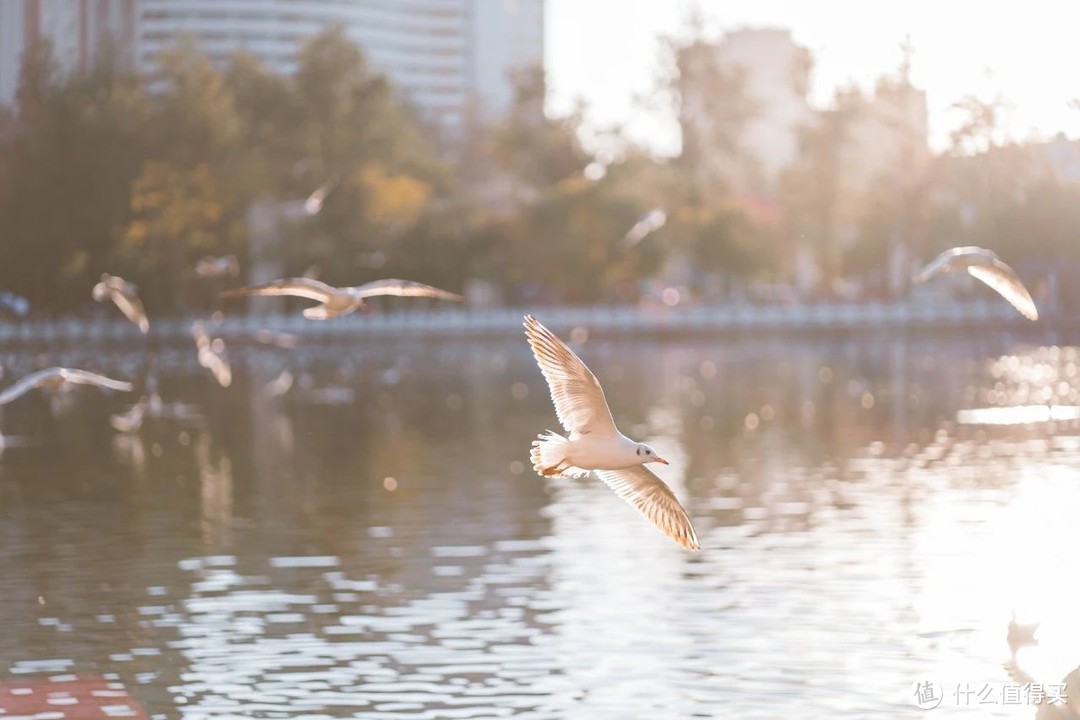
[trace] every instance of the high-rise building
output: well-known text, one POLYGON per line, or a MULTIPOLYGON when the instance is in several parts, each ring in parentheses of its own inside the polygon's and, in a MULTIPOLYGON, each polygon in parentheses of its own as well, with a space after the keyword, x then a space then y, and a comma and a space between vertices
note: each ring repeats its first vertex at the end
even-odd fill
POLYGON ((741 142, 757 162, 763 187, 741 189, 769 193, 775 191, 781 173, 794 159, 798 151, 798 134, 801 126, 811 120, 812 114, 807 100, 810 66, 810 52, 794 43, 788 29, 747 29, 727 33, 717 48, 720 59, 727 66, 741 70, 744 81, 744 90, 754 109, 743 129, 741 142))
POLYGON ((50 42, 60 72, 67 73, 88 69, 108 54, 121 62, 131 62, 136 40, 136 0, 3 0, 0 4, 0 104, 10 104, 16 96, 22 57, 36 38, 50 42))
POLYGON ((699 40, 682 49, 676 61, 679 65, 679 116, 684 156, 699 181, 725 186, 738 195, 773 196, 777 191, 781 174, 798 153, 799 128, 813 118, 807 99, 810 65, 810 52, 794 43, 788 29, 744 29, 726 33, 719 41, 699 40))
POLYGON ((149 72, 159 51, 184 35, 191 35, 212 58, 222 62, 238 48, 252 53, 274 70, 286 74, 295 70, 297 50, 303 40, 334 24, 341 24, 347 36, 363 48, 374 67, 385 74, 420 115, 451 138, 461 135, 467 115, 474 108, 481 118, 495 116, 505 109, 512 97, 511 76, 515 70, 543 64, 543 0, 262 0, 139 0, 138 67, 149 72))

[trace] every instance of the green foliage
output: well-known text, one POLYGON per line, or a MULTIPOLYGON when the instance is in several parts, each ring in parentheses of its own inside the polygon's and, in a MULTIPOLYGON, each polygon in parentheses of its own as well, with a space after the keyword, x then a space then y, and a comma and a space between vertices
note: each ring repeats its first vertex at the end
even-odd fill
POLYGON ((259 200, 278 202, 301 200, 327 182, 333 188, 319 217, 283 228, 286 262, 304 267, 320 263, 342 282, 354 282, 347 259, 369 249, 387 247, 417 226, 436 190, 446 193, 446 173, 433 149, 383 77, 370 71, 362 53, 336 27, 311 39, 299 52, 297 73, 289 78, 272 74, 250 56, 237 53, 224 68, 215 67, 194 43, 186 39, 163 51, 151 78, 139 78, 104 66, 90 75, 59 76, 47 43, 34 44, 23 67, 17 105, 12 113, 0 112, 0 286, 27 296, 41 311, 64 311, 86 306, 90 285, 106 269, 139 283, 148 309, 155 313, 188 308, 195 291, 192 266, 203 254, 246 253, 249 207, 259 200))
POLYGON ((519 181, 537 188, 551 187, 566 179, 579 177, 592 159, 582 146, 578 135, 582 122, 581 109, 564 118, 549 118, 544 113, 543 105, 546 94, 546 83, 543 71, 538 68, 517 74, 516 78, 515 101, 507 117, 494 131, 493 148, 499 167, 519 181))
POLYGON ((4 237, 0 245, 0 285, 30 298, 39 306, 74 307, 84 300, 90 284, 98 277, 127 220, 129 187, 139 168, 138 134, 145 121, 145 102, 137 78, 103 69, 99 74, 56 81, 47 44, 36 43, 23 67, 19 93, 20 105, 0 139, 0 163, 8 177, 0 188, 0 225, 4 237))
MULTIPOLYGON (((744 76, 720 64, 714 45, 698 36, 666 46, 670 72, 663 91, 679 111, 684 138, 683 153, 675 159, 656 159, 611 130, 601 162, 581 137, 604 132, 586 125, 583 107, 558 118, 545 113, 546 84, 540 69, 517 76, 515 100, 506 116, 494 123, 473 118, 454 153, 436 150, 434 137, 340 28, 331 28, 301 46, 294 75, 274 75, 248 54, 237 53, 219 68, 189 40, 164 50, 151 77, 137 77, 106 67, 87 76, 60 77, 46 44, 36 45, 25 63, 16 107, 0 116, 0 287, 26 295, 43 312, 87 308, 89 288, 101 271, 116 273, 138 283, 151 314, 206 309, 210 289, 193 277, 193 264, 203 255, 235 254, 250 268, 250 209, 260 204, 295 207, 318 187, 329 189, 320 213, 279 223, 272 250, 286 274, 298 274, 316 265, 325 282, 351 284, 393 274, 460 290, 473 278, 495 284, 508 302, 590 303, 635 300, 648 277, 690 284, 691 293, 716 276, 731 280, 778 279, 786 268, 784 244, 796 231, 837 255, 828 225, 844 208, 843 146, 846 115, 839 110, 808 131, 804 154, 780 203, 733 195, 735 186, 755 192, 758 171, 741 138, 746 125, 760 109, 746 94, 744 76), (653 207, 665 210, 668 222, 634 246, 623 240, 628 230, 653 207), (693 278, 674 278, 678 268, 690 266, 693 278)), ((1043 212, 1054 212, 1049 192, 1043 212)))
MULTIPOLYGON (((117 273, 139 284, 151 314, 206 308, 208 290, 192 277, 193 264, 204 254, 236 254, 250 267, 250 212, 258 204, 295 207, 318 187, 328 189, 320 214, 279 223, 272 251, 290 275, 317 266, 326 282, 350 284, 392 274, 459 290, 472 278, 496 285, 508 302, 592 303, 636 300, 645 279, 654 277, 700 290, 717 278, 738 282, 789 280, 802 249, 813 255, 825 292, 855 276, 878 286, 900 247, 916 260, 957 243, 985 245, 1011 257, 1078 259, 1080 246, 1072 235, 1080 222, 1080 148, 1060 138, 1054 147, 1003 143, 1000 124, 1002 101, 967 97, 956 104, 962 118, 948 151, 932 159, 908 121, 920 96, 910 82, 907 55, 898 73, 880 79, 872 99, 848 89, 803 128, 798 156, 777 188, 767 187, 745 142, 746 127, 762 109, 747 95, 744 74, 722 64, 716 45, 698 31, 663 46, 667 70, 658 93, 669 101, 682 130, 683 150, 675 159, 655 159, 613 130, 587 127, 583 107, 558 118, 545 114, 546 84, 540 69, 519 73, 513 106, 497 123, 466 117, 464 137, 437 150, 434 137, 340 28, 330 28, 300 47, 295 75, 276 75, 242 52, 218 68, 189 40, 166 49, 151 77, 142 78, 105 65, 86 75, 62 76, 45 41, 29 47, 14 107, 0 110, 0 287, 26 296, 44 313, 88 308, 88 290, 102 271, 117 273), (654 207, 664 209, 668 222, 635 245, 624 241, 625 232, 654 207), (602 163, 582 137, 605 137, 602 163), (1074 158, 1062 165, 1063 148, 1074 158)), ((805 85, 810 58, 797 61, 793 83, 805 85)))

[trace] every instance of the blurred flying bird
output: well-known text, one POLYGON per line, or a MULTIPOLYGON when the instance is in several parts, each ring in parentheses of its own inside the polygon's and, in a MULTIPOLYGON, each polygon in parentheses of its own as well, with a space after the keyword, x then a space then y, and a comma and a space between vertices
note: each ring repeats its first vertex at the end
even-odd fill
POLYGON ((98 374, 83 370, 57 367, 50 367, 25 376, 3 390, 0 394, 0 405, 6 404, 20 397, 35 388, 39 388, 55 390, 69 384, 93 385, 107 389, 128 392, 132 390, 132 386, 130 382, 116 380, 98 374))
POLYGON ((666 213, 663 209, 658 207, 651 210, 639 219, 626 234, 623 239, 624 243, 630 246, 635 246, 651 233, 663 227, 667 219, 666 213))
POLYGON ((0 312, 18 318, 24 318, 29 315, 31 308, 30 302, 25 298, 9 291, 0 291, 0 312))
POLYGON ((141 428, 143 424, 149 402, 148 396, 144 395, 134 404, 127 410, 122 413, 114 414, 110 416, 110 423, 115 430, 122 433, 131 433, 138 432, 141 428))
POLYGON ((112 276, 106 273, 101 276, 101 281, 94 286, 92 292, 93 299, 99 302, 111 300, 130 321, 139 327, 140 331, 145 335, 149 330, 149 322, 140 299, 138 298, 136 286, 117 276, 112 276))
POLYGON ((309 216, 313 216, 321 212, 326 198, 329 194, 336 186, 338 182, 337 178, 335 177, 318 188, 309 195, 304 202, 304 209, 309 216))
POLYGON ((1038 312, 1029 292, 1011 267, 1005 263, 991 250, 974 246, 949 248, 920 270, 912 279, 913 284, 920 284, 940 273, 947 273, 956 268, 963 268, 972 276, 986 284, 997 292, 1008 301, 1026 318, 1033 321, 1038 320, 1038 312))
POLYGON ((558 419, 567 433, 567 437, 548 431, 532 443, 531 458, 535 472, 548 477, 579 477, 592 470, 619 496, 635 507, 668 536, 684 547, 693 550, 699 550, 697 537, 686 512, 668 486, 645 465, 649 463, 669 464, 646 444, 635 442, 624 436, 615 425, 601 386, 591 371, 562 341, 531 316, 526 315, 524 322, 528 341, 542 373, 547 381, 558 419))
POLYGON ((219 257, 209 256, 204 257, 197 262, 195 268, 195 272, 198 277, 206 279, 226 277, 236 277, 239 273, 239 262, 235 255, 227 255, 219 257))
POLYGON ((292 387, 294 382, 294 378, 291 372, 286 368, 273 380, 268 383, 265 387, 266 393, 272 397, 280 397, 289 391, 292 387))
POLYGON ((232 378, 230 365, 224 354, 224 341, 220 338, 211 339, 205 330, 201 322, 195 322, 192 327, 192 333, 197 349, 197 358, 200 365, 210 371, 221 387, 230 387, 232 378))
POLYGON ((335 176, 319 187, 303 200, 286 201, 279 204, 278 209, 284 219, 292 221, 299 221, 317 215, 322 211, 324 203, 329 194, 338 186, 339 178, 335 176))
POLYGON ((348 314, 365 307, 365 299, 377 296, 427 297, 461 302, 463 297, 425 284, 397 279, 378 280, 360 286, 336 288, 317 280, 301 277, 277 280, 266 284, 224 291, 221 297, 256 296, 295 296, 318 301, 320 305, 307 308, 302 312, 305 318, 322 320, 348 314))

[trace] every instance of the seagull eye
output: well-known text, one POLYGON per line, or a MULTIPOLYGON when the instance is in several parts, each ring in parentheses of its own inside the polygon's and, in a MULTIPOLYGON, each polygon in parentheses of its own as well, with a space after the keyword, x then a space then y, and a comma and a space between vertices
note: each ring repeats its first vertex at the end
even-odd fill
POLYGON ((646 455, 651 455, 651 450, 646 450, 646 455))

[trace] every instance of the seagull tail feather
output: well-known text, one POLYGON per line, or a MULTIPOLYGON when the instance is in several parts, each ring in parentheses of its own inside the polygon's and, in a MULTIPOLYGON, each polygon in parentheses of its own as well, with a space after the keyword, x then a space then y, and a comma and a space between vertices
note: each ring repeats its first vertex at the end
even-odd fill
POLYGON ((552 431, 548 430, 533 441, 530 456, 534 471, 541 475, 553 477, 573 477, 566 466, 566 447, 569 443, 568 439, 552 431), (559 472, 553 472, 554 468, 559 468, 559 472))

